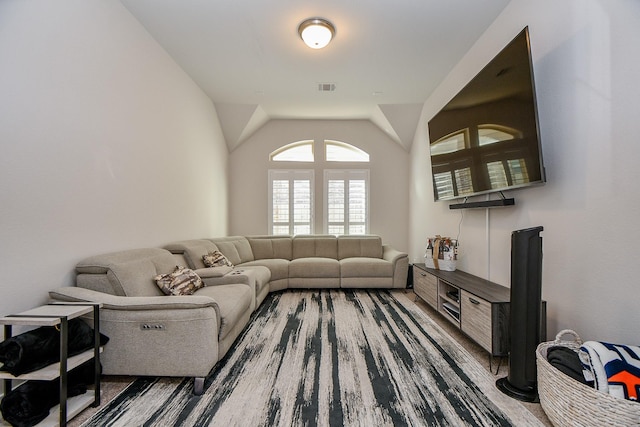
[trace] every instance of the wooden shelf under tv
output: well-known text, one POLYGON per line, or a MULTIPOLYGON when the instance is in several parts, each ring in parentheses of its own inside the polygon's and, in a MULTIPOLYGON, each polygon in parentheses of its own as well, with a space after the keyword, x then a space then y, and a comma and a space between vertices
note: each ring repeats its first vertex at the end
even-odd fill
MULTIPOLYGON (((438 270, 426 267, 423 263, 413 264, 413 284, 415 294, 448 320, 458 327, 461 331, 493 356, 508 356, 510 341, 509 334, 510 289, 506 287, 459 270, 453 271, 438 270), (454 315, 457 308, 458 316, 454 315)), ((540 332, 542 341, 546 340, 546 302, 542 300, 542 310, 540 332)))
POLYGON ((508 352, 509 340, 508 324, 509 312, 510 290, 505 287, 458 270, 454 271, 444 271, 427 268, 424 264, 414 264, 413 273, 414 293, 432 307, 493 356, 506 356, 508 352))

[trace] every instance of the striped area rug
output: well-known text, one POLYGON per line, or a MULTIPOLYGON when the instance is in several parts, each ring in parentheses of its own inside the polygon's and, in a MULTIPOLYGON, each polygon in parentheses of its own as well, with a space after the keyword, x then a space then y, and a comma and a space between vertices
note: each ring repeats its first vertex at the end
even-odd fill
POLYGON ((249 325, 225 358, 216 366, 205 383, 205 393, 200 396, 193 396, 191 379, 139 378, 86 422, 83 426, 376 426, 537 426, 542 425, 521 404, 496 390, 494 377, 403 294, 383 291, 315 290, 290 290, 269 295, 254 315, 249 325))

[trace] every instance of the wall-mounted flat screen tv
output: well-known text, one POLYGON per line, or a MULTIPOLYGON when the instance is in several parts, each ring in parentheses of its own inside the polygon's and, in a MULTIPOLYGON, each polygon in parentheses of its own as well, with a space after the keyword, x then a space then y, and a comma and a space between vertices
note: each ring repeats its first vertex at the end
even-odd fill
POLYGON ((485 193, 495 192, 544 183, 545 177, 541 150, 528 26, 500 52, 438 113, 428 122, 434 194, 435 201, 463 198, 485 193))

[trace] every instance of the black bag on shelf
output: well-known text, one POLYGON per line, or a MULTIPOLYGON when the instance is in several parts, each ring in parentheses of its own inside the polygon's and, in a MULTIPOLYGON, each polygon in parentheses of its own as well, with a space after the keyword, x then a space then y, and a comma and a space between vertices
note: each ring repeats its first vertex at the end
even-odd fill
MULTIPOLYGON (((0 411, 5 421, 9 422, 13 427, 29 427, 37 424, 48 416, 51 409, 59 403, 60 396, 59 389, 59 378, 49 381, 28 381, 7 393, 0 403, 0 411)), ((67 379, 67 396, 71 397, 83 394, 87 391, 87 385, 94 383, 94 362, 92 358, 69 372, 67 379)))
MULTIPOLYGON (((44 326, 10 338, 0 343, 0 361, 3 365, 2 369, 16 376, 42 368, 53 363, 60 362, 60 332, 54 327, 44 326)), ((94 344, 94 330, 86 323, 78 318, 68 321, 68 356, 70 357, 92 348, 94 344)), ((105 345, 109 339, 106 335, 100 334, 100 345, 105 345)))

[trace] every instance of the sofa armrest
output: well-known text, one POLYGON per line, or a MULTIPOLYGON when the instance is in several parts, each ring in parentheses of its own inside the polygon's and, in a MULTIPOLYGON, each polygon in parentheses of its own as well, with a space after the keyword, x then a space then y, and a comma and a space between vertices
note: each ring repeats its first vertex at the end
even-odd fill
MULTIPOLYGON (((254 288, 255 286, 248 276, 243 274, 229 274, 227 273, 223 275, 212 275, 200 276, 205 286, 229 285, 232 284, 244 284, 250 286, 254 288)), ((196 270, 196 273, 198 273, 202 270, 196 270)), ((234 271, 232 268, 229 273, 234 271)))
POLYGON ((397 250, 388 245, 383 245, 383 259, 388 261, 395 265, 399 259, 408 257, 408 254, 397 250))
POLYGON ((408 272, 408 254, 397 250, 387 245, 383 245, 383 259, 392 263, 394 272, 393 283, 393 288, 406 288, 408 272))
POLYGON ((57 301, 78 302, 98 302, 102 303, 104 309, 117 310, 152 310, 175 309, 193 309, 209 307, 213 307, 217 313, 218 309, 216 301, 207 296, 198 296, 194 295, 184 296, 162 296, 134 297, 118 296, 78 287, 62 287, 49 292, 50 298, 57 301))
POLYGON ((221 277, 233 271, 233 268, 228 266, 222 266, 218 267, 212 267, 202 268, 194 270, 197 275, 202 279, 212 278, 217 277, 221 277))
MULTIPOLYGON (((50 298, 57 301, 83 302, 87 301, 103 303, 100 313, 100 332, 109 337, 110 341, 104 347, 101 358, 104 375, 149 376, 206 377, 218 359, 219 348, 218 339, 220 320, 218 307, 215 299, 205 296, 167 296, 133 297, 116 296, 78 287, 62 287, 49 292, 50 298)), ((92 312, 86 318, 92 318, 92 312)))

